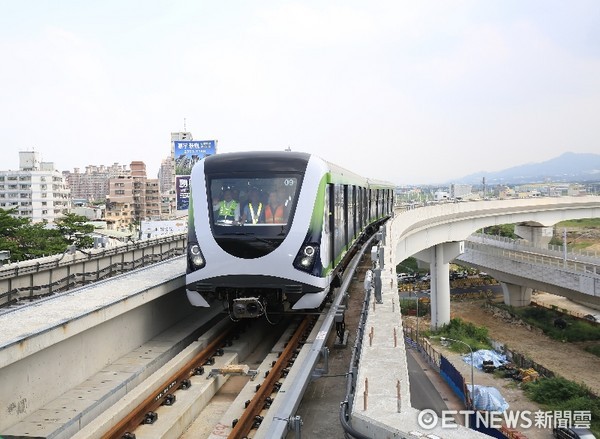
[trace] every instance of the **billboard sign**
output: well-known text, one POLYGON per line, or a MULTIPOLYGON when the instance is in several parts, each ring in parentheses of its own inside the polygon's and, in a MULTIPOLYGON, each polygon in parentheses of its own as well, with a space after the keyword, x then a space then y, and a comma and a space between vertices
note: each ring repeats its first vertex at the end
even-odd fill
POLYGON ((190 176, 176 176, 176 192, 177 210, 188 210, 189 206, 190 188, 190 176))
POLYGON ((141 221, 141 226, 140 230, 142 239, 148 239, 163 235, 179 233, 185 233, 187 230, 187 225, 186 221, 180 220, 144 221, 141 221))
POLYGON ((216 154, 217 140, 189 140, 187 141, 174 141, 174 154, 176 182, 176 206, 177 210, 187 210, 189 206, 190 186, 190 177, 192 169, 195 163, 208 156, 216 154))
POLYGON ((193 165, 200 160, 207 156, 214 155, 216 152, 216 148, 217 140, 190 141, 174 141, 175 163, 175 173, 177 176, 190 175, 193 165))

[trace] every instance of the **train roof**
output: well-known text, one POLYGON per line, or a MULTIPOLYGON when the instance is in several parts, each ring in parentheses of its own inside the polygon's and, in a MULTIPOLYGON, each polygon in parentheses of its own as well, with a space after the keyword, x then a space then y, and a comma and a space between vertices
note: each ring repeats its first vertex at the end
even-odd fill
POLYGON ((327 166, 332 174, 332 182, 345 183, 347 184, 360 182, 374 188, 387 188, 396 187, 393 183, 376 179, 372 179, 362 176, 324 159, 314 154, 294 151, 248 151, 244 152, 232 152, 216 154, 205 158, 205 169, 210 169, 211 172, 220 173, 225 173, 229 172, 234 168, 233 164, 257 162, 257 161, 273 170, 286 171, 294 171, 300 169, 304 169, 307 165, 311 157, 317 158, 327 166))
POLYGON ((250 152, 239 152, 221 153, 209 156, 204 159, 206 168, 213 172, 221 173, 225 173, 232 169, 232 165, 242 163, 260 162, 261 164, 273 169, 284 171, 292 171, 305 168, 310 158, 310 154, 301 152, 281 151, 254 151, 250 152))

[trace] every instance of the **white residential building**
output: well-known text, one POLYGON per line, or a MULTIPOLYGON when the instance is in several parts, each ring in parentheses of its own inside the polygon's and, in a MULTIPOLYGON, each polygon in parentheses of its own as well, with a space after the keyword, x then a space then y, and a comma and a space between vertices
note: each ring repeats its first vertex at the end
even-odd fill
POLYGON ((471 197, 472 193, 472 186, 467 184, 458 184, 454 183, 456 184, 451 184, 450 189, 450 198, 455 199, 467 199, 471 197))
POLYGON ((67 213, 71 206, 71 202, 69 190, 62 173, 56 170, 53 162, 42 162, 38 151, 19 151, 20 166, 18 171, 0 171, 0 208, 7 210, 16 208, 15 216, 29 218, 34 223, 46 220, 50 223, 67 213))

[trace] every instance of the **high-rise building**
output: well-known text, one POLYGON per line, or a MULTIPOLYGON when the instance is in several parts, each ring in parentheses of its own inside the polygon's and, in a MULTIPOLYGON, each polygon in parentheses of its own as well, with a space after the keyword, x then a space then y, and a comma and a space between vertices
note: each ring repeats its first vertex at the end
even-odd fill
POLYGON ((129 174, 126 165, 121 165, 115 163, 110 166, 104 166, 88 165, 83 173, 79 172, 79 168, 75 168, 73 172, 67 171, 63 171, 73 199, 86 200, 89 202, 96 201, 104 201, 109 192, 109 179, 115 177, 129 174))
POLYGON ((32 223, 46 221, 51 222, 67 213, 71 206, 71 200, 69 190, 63 175, 56 169, 53 162, 42 162, 38 151, 20 151, 19 155, 20 163, 18 171, 0 171, 0 208, 7 210, 16 208, 15 216, 31 219, 32 223))
POLYGON ((161 194, 168 194, 174 191, 174 162, 172 157, 167 157, 162 160, 158 174, 160 189, 161 194))
POLYGON ((158 179, 147 179, 145 183, 146 202, 145 207, 145 219, 152 220, 156 220, 161 219, 161 197, 159 181, 158 179))
POLYGON ((109 181, 109 193, 106 200, 105 220, 109 229, 121 231, 129 231, 133 226, 133 177, 129 174, 111 178, 109 181))
POLYGON ((161 218, 166 219, 170 219, 176 207, 176 203, 174 182, 175 178, 174 164, 174 160, 171 156, 162 160, 158 175, 160 192, 161 198, 160 202, 161 218))

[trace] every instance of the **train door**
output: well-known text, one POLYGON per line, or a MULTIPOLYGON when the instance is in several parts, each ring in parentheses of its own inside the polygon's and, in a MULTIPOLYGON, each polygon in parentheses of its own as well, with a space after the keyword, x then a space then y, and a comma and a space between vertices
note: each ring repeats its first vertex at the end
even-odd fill
POLYGON ((333 254, 332 253, 333 265, 334 268, 340 261, 345 249, 345 229, 344 206, 344 186, 334 184, 329 186, 331 187, 331 199, 330 203, 331 207, 331 216, 330 218, 333 254))
POLYGON ((343 233, 344 244, 344 248, 347 250, 350 236, 349 223, 349 208, 350 208, 348 199, 349 187, 348 185, 343 185, 343 200, 342 205, 344 222, 343 226, 344 230, 343 233))
POLYGON ((348 212, 349 220, 348 218, 349 237, 349 241, 352 242, 356 239, 356 229, 357 231, 356 224, 356 186, 349 186, 348 208, 348 212))
POLYGON ((324 266, 334 267, 336 258, 335 253, 335 197, 334 193, 335 187, 332 183, 327 185, 325 204, 325 221, 329 230, 328 238, 329 254, 330 256, 328 261, 325 261, 329 264, 324 264, 324 266))

